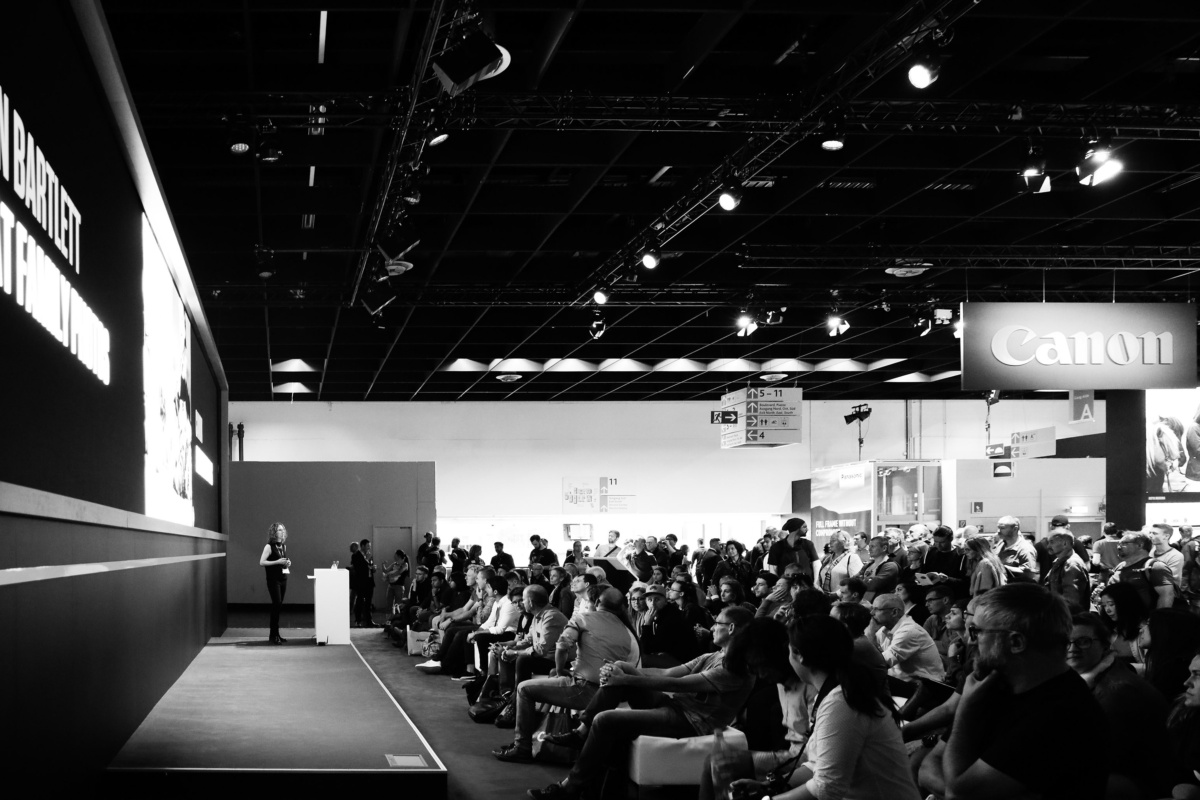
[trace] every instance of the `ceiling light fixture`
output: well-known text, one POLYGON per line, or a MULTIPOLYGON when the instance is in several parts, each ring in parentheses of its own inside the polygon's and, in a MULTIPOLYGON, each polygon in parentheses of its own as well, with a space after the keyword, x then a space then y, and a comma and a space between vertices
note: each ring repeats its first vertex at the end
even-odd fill
POLYGON ((849 323, 836 312, 832 312, 828 317, 826 321, 827 330, 829 337, 835 337, 845 333, 850 327, 849 323))
POLYGON ((593 313, 593 317, 589 329, 589 335, 591 339, 596 340, 600 339, 606 331, 607 327, 602 314, 598 308, 593 313))
POLYGON ((428 134, 427 142, 429 146, 437 146, 447 141, 449 137, 449 133, 441 130, 433 130, 428 134))
POLYGON ((511 373, 497 374, 497 380, 508 383, 515 382, 521 380, 522 376, 518 374, 511 373))
POLYGON ((912 86, 918 89, 925 89, 937 80, 940 72, 940 64, 939 60, 930 56, 922 56, 912 63, 908 70, 908 79, 912 86))
POLYGON ((1046 159, 1040 145, 1031 143, 1028 152, 1025 164, 1022 170, 1021 175, 1026 190, 1035 193, 1047 193, 1051 191, 1051 180, 1046 170, 1046 159))
POLYGON ((511 55, 497 46, 488 35, 477 27, 463 32, 458 40, 432 59, 431 66, 439 82, 450 97, 457 96, 480 80, 494 76, 506 69, 511 60, 511 55))
POLYGON ((1081 184, 1085 186, 1094 186, 1112 179, 1123 170, 1123 162, 1113 157, 1111 145, 1107 138, 1093 137, 1087 143, 1083 157, 1076 167, 1076 173, 1081 184))
POLYGON ((747 337, 755 332, 758 328, 758 322, 755 315, 746 309, 742 309, 736 323, 738 329, 737 334, 738 337, 747 337))
POLYGON ((648 245, 641 250, 641 263, 647 269, 653 269, 660 265, 662 256, 658 245, 648 245))
POLYGON ((598 305, 603 305, 607 303, 610 296, 610 292, 608 288, 600 285, 594 292, 593 297, 594 302, 598 305))
POLYGON ((766 373, 760 375, 759 379, 765 382, 773 383, 787 379, 788 375, 787 373, 766 373))
POLYGON ((723 188, 718 199, 718 203, 721 208, 726 211, 731 211, 737 208, 742 200, 742 194, 739 187, 731 184, 723 188))
POLYGON ((844 147, 845 143, 845 137, 838 125, 831 125, 827 129, 822 139, 821 146, 823 150, 833 152, 841 151, 844 147))

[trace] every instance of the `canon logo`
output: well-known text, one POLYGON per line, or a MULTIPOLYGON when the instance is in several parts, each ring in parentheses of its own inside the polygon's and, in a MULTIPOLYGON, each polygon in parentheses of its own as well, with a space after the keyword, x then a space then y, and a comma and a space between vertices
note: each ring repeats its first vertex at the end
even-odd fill
POLYGON ((1138 361, 1146 365, 1167 365, 1173 363, 1173 338, 1170 332, 1158 334, 1149 331, 1139 336, 1126 331, 1115 332, 1106 339, 1101 332, 1088 333, 1080 332, 1069 335, 1056 331, 1039 334, 1027 326, 1013 325, 999 329, 991 339, 991 351, 996 360, 1008 366, 1021 366, 1036 360, 1041 365, 1103 365, 1107 363, 1122 366, 1138 361), (1039 342, 1034 348, 1030 343, 1039 342))

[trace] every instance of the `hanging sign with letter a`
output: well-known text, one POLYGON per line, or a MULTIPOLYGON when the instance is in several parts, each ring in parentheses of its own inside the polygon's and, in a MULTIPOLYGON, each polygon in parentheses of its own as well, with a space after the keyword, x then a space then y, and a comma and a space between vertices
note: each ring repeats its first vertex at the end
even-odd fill
POLYGON ((1078 423, 1095 422, 1094 414, 1095 394, 1093 390, 1071 390, 1070 395, 1070 424, 1078 423))

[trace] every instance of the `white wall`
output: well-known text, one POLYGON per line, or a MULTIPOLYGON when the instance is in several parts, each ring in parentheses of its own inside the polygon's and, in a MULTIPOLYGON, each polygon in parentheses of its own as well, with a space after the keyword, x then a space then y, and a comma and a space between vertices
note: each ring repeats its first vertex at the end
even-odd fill
MULTIPOLYGON (((469 542, 505 541, 519 562, 528 550, 527 536, 535 531, 561 546, 563 522, 592 523, 598 540, 610 526, 630 535, 675 533, 691 545, 698 536, 732 537, 749 544, 765 526, 790 515, 790 481, 809 477, 811 469, 858 460, 855 425, 846 426, 843 418, 859 400, 804 402, 804 444, 768 449, 720 450, 718 426, 709 424, 709 411, 718 408, 718 402, 655 403, 230 403, 229 420, 246 424, 246 458, 267 461, 431 461, 436 463, 438 533, 445 541, 456 535, 469 542), (561 515, 563 477, 616 477, 636 494, 636 513, 597 516, 561 515)), ((983 453, 985 404, 982 399, 954 401, 868 401, 874 411, 864 430, 863 459, 893 459, 905 456, 906 412, 911 423, 909 457, 930 459, 979 458, 983 453)), ((1012 432, 1054 425, 1060 437, 1104 432, 1104 402, 1097 402, 1097 422, 1069 426, 1066 395, 1049 401, 1003 401, 991 408, 992 442, 1005 441, 1012 432)))

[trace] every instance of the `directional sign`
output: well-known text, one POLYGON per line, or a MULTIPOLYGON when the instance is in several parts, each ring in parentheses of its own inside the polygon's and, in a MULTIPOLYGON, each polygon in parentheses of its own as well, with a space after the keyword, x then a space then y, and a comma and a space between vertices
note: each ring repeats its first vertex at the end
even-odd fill
POLYGON ((771 387, 767 388, 748 388, 722 396, 722 410, 739 412, 736 422, 722 426, 722 448, 748 446, 777 446, 802 442, 802 389, 771 387))
POLYGON ((1021 432, 1016 432, 1011 435, 1011 458, 1016 459, 1033 458, 1056 455, 1056 436, 1054 426, 1021 432))
POLYGON ((722 411, 714 411, 710 412, 710 420, 711 424, 733 424, 738 422, 739 415, 737 410, 724 410, 722 411))
POLYGON ((985 446, 985 457, 990 458, 1009 458, 1011 455, 1010 451, 1011 449, 1010 445, 1000 444, 989 444, 985 446))

